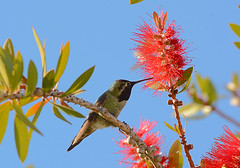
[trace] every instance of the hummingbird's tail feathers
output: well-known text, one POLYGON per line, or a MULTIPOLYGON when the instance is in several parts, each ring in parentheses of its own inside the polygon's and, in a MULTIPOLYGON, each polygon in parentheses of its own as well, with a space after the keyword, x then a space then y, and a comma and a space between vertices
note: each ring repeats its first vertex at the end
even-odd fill
POLYGON ((93 124, 90 124, 94 121, 98 114, 94 112, 90 113, 89 115, 83 124, 80 130, 73 140, 70 146, 67 150, 68 151, 69 151, 79 144, 81 141, 95 131, 97 128, 90 126, 93 124))

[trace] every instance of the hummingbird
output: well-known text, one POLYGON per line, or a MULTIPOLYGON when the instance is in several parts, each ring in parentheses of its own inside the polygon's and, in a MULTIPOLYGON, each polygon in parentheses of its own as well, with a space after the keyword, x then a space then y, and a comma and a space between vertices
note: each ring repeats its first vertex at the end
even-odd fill
MULTIPOLYGON (((123 80, 124 79, 117 80, 113 83, 112 84, 109 89, 100 96, 95 103, 96 106, 99 106, 107 109, 113 116, 118 117, 118 116, 126 104, 131 94, 132 87, 136 84, 140 82, 152 79, 153 78, 149 78, 137 81, 133 81, 123 80)), ((83 124, 80 130, 73 140, 70 146, 67 150, 68 151, 72 150, 75 146, 77 146, 80 142, 98 129, 102 129, 113 125, 108 121, 95 112, 94 111, 90 111, 83 124)))

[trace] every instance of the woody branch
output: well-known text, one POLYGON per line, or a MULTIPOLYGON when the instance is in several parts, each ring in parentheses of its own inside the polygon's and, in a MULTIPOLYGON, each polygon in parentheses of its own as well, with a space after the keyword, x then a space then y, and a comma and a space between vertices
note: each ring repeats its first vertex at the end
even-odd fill
MULTIPOLYGON (((148 147, 141 138, 139 138, 133 130, 127 124, 122 122, 108 112, 106 108, 99 107, 94 104, 77 97, 73 95, 70 95, 63 97, 60 96, 65 92, 61 92, 55 89, 48 93, 44 94, 41 88, 36 88, 36 89, 31 96, 43 97, 45 98, 49 96, 56 98, 82 106, 91 110, 97 113, 104 118, 123 131, 134 143, 133 143, 129 145, 133 145, 133 144, 137 146, 137 151, 140 157, 151 162, 154 167, 155 168, 160 168, 164 167, 160 164, 160 162, 162 158, 160 155, 154 155, 155 150, 153 149, 156 147, 148 147)), ((25 97, 25 93, 19 93, 8 95, 10 94, 5 93, 0 95, 0 100, 7 99, 20 99, 25 97)))

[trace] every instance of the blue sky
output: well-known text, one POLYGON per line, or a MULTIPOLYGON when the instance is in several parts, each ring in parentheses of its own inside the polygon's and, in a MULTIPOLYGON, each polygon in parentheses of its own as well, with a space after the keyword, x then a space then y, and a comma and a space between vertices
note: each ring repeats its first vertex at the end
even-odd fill
MULTIPOLYGON (((126 0, 112 1, 108 0, 94 1, 49 1, 43 0, 38 2, 28 0, 24 1, 1 1, 1 10, 0 43, 2 47, 7 38, 11 38, 16 52, 18 50, 23 54, 25 75, 30 58, 37 64, 37 68, 40 76, 41 68, 40 55, 32 33, 32 25, 42 41, 47 38, 46 48, 47 66, 48 70, 55 68, 59 54, 61 44, 70 41, 70 57, 66 70, 61 79, 58 88, 63 91, 67 89, 74 80, 83 72, 92 66, 96 65, 94 73, 89 81, 83 88, 87 91, 79 96, 93 103, 116 79, 138 80, 142 78, 140 74, 130 70, 135 61, 132 50, 128 50, 135 47, 135 42, 130 39, 138 24, 142 22, 141 18, 149 20, 148 14, 161 8, 168 13, 168 19, 173 20, 184 30, 181 37, 191 44, 189 56, 193 58, 194 71, 211 78, 221 96, 226 95, 225 84, 230 81, 232 72, 239 72, 239 51, 232 43, 239 40, 229 27, 228 23, 240 24, 239 19, 240 10, 237 1, 219 1, 215 0, 209 1, 205 0, 197 1, 187 0, 183 1, 175 0, 162 1, 158 0, 146 0, 139 4, 132 5, 126 0)), ((50 105, 45 106, 37 123, 37 127, 44 133, 43 137, 35 133, 33 135, 27 159, 23 165, 18 158, 14 140, 13 124, 14 112, 10 113, 6 134, 0 146, 0 167, 8 167, 12 168, 23 167, 32 164, 37 168, 48 167, 85 167, 89 168, 102 167, 110 168, 115 167, 124 167, 119 165, 120 155, 115 154, 119 149, 113 140, 120 137, 117 130, 110 128, 98 131, 86 139, 71 152, 65 152, 73 138, 80 129, 83 119, 73 118, 66 116, 72 123, 71 125, 61 121, 54 116, 50 105)), ((129 101, 120 115, 119 119, 126 122, 131 126, 139 126, 140 118, 159 121, 154 131, 160 131, 165 139, 163 147, 163 153, 167 154, 172 143, 179 137, 162 123, 165 121, 173 125, 177 121, 171 116, 172 108, 167 105, 168 96, 164 93, 160 96, 152 96, 153 91, 143 90, 139 85, 134 87, 129 101)), ((194 162, 199 165, 201 156, 208 152, 214 137, 218 137, 222 132, 222 127, 226 125, 233 130, 239 129, 215 114, 211 115, 203 120, 188 121, 186 137, 188 142, 193 144, 194 148, 191 152, 194 162)), ((223 99, 216 104, 223 111, 236 119, 240 118, 239 109, 229 106, 228 99, 223 99)), ((88 109, 72 106, 78 111, 85 115, 88 113, 88 109)), ((183 93, 179 97, 185 104, 191 100, 183 93)), ((184 168, 189 166, 184 158, 184 168)), ((41 86, 40 80, 37 86, 41 86)))

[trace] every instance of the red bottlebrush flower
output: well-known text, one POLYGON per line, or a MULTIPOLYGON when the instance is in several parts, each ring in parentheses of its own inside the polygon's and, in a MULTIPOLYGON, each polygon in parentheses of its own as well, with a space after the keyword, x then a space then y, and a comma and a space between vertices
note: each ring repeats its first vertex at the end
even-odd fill
MULTIPOLYGON (((225 133, 215 140, 218 140, 216 141, 215 141, 210 152, 207 152, 207 156, 204 156, 203 159, 203 168, 221 168, 225 166, 227 168, 236 168, 240 166, 240 139, 233 134, 228 127, 224 127, 224 129, 225 133)), ((237 134, 240 136, 240 133, 237 134)))
MULTIPOLYGON (((129 168, 147 168, 147 165, 145 161, 138 155, 137 151, 137 147, 133 147, 129 144, 127 142, 127 138, 126 136, 118 142, 115 142, 123 149, 118 152, 118 153, 123 155, 125 156, 121 159, 120 164, 123 163, 127 165, 128 165, 129 168)), ((163 139, 161 135, 159 137, 159 132, 155 133, 150 133, 151 130, 156 126, 157 122, 153 121, 151 122, 147 119, 140 122, 140 127, 138 131, 134 127, 134 132, 142 139, 143 139, 146 145, 149 146, 155 146, 157 150, 156 151, 154 154, 160 154, 160 146, 163 142, 163 139)), ((167 157, 163 156, 162 158, 161 164, 165 164, 167 157)))
POLYGON ((170 24, 166 24, 167 20, 167 13, 161 12, 160 16, 155 12, 153 12, 153 17, 154 24, 147 24, 145 21, 143 25, 139 25, 138 29, 139 33, 133 33, 137 37, 133 40, 140 44, 134 49, 137 57, 138 58, 137 63, 140 67, 145 78, 154 78, 147 83, 147 87, 158 89, 166 89, 174 85, 179 78, 182 78, 183 71, 183 67, 191 62, 186 54, 185 40, 179 38, 181 29, 173 20, 170 24))

